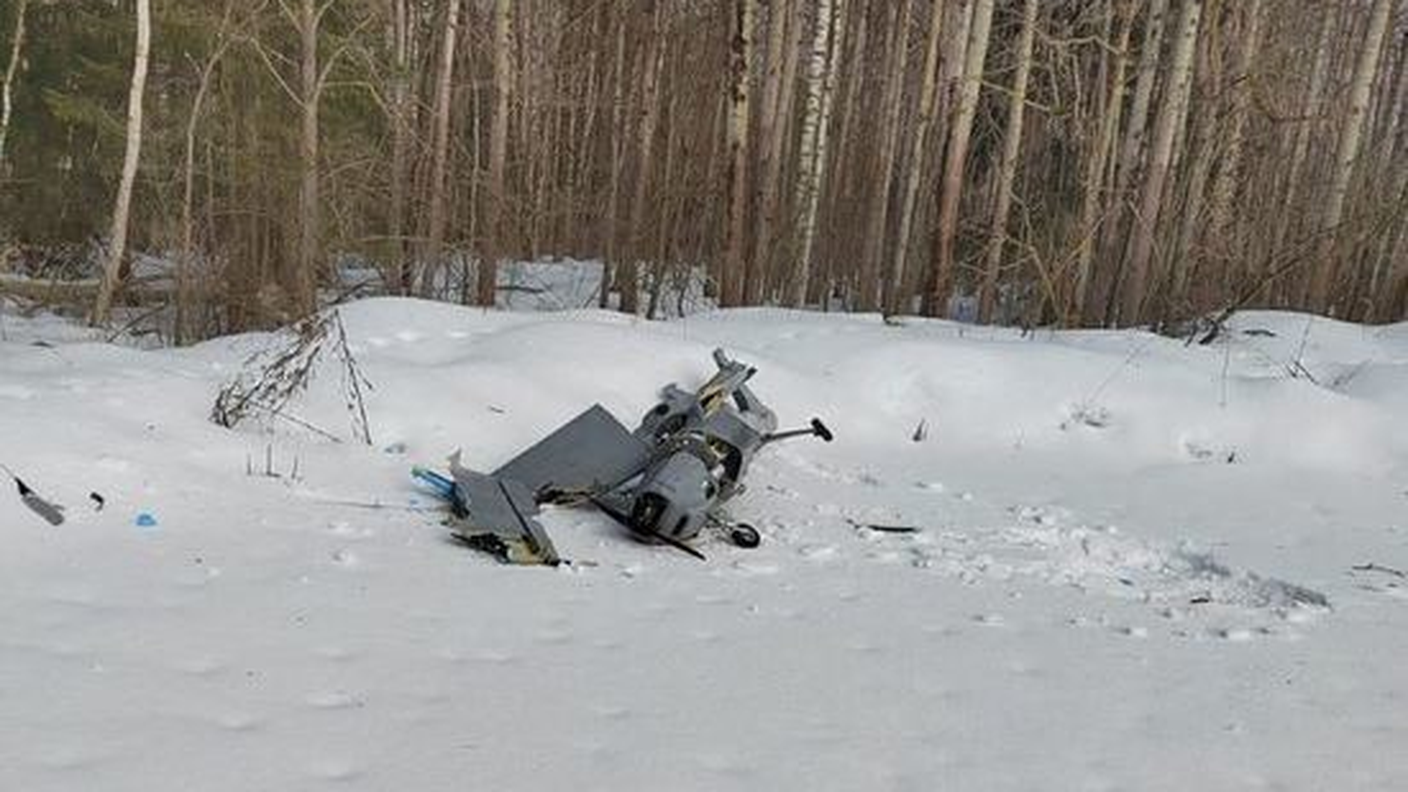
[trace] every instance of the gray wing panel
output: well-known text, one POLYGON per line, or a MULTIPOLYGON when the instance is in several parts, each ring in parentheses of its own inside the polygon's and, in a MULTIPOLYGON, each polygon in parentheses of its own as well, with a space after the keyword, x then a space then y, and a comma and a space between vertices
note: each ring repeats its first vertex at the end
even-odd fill
POLYGON ((520 541, 526 544, 532 555, 543 563, 556 564, 560 559, 550 539, 542 527, 534 518, 539 512, 531 493, 516 481, 505 481, 469 470, 456 464, 452 466, 458 496, 466 513, 466 535, 489 534, 511 541, 520 541))
POLYGON ((593 406, 495 471, 493 476, 501 480, 521 483, 529 493, 539 493, 545 489, 574 490, 616 484, 641 470, 650 458, 649 448, 599 404, 593 406))

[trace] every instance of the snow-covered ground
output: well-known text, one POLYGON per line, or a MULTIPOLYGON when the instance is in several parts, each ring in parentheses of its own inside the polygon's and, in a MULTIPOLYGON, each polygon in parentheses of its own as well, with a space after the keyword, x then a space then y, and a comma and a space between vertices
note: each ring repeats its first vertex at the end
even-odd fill
MULTIPOLYGON (((0 460, 69 511, 66 525, 51 528, 11 496, 0 497, 0 790, 576 789, 1001 790, 1408 789, 1408 325, 1370 329, 1288 314, 1241 314, 1226 341, 1204 347, 1129 331, 1034 334, 915 320, 893 327, 873 317, 745 309, 650 324, 599 311, 530 315, 379 298, 342 309, 359 361, 375 387, 367 402, 375 446, 333 442, 288 422, 230 432, 206 420, 215 393, 270 336, 238 336, 186 350, 146 351, 93 342, 63 323, 6 317, 0 349, 0 460), (753 386, 789 426, 822 415, 838 436, 832 445, 802 440, 765 450, 732 513, 759 526, 765 543, 753 552, 706 541, 707 562, 634 542, 591 510, 550 510, 543 520, 571 567, 509 568, 452 544, 408 470, 462 449, 467 464, 489 469, 595 400, 632 425, 667 381, 702 382, 716 344, 760 369, 753 386), (876 533, 855 523, 914 525, 916 534, 876 533)), ((337 374, 329 368, 291 410, 300 420, 351 437, 337 374)))

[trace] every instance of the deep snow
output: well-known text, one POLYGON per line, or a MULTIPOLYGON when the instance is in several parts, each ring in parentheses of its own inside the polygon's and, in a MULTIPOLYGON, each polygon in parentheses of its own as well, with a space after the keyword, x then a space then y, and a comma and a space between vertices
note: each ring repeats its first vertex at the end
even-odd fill
MULTIPOLYGON (((0 349, 0 460, 70 512, 68 524, 51 529, 11 496, 0 497, 0 790, 482 789, 1406 789, 1408 777, 1408 581, 1390 571, 1408 569, 1408 326, 1362 327, 1291 314, 1243 313, 1226 339, 1207 348, 1135 332, 1020 333, 915 319, 893 327, 874 317, 743 309, 652 324, 598 311, 530 315, 379 298, 342 309, 359 361, 375 386, 368 403, 375 447, 330 442, 287 422, 225 431, 206 420, 215 392, 270 335, 227 338, 187 350, 145 351, 89 341, 86 331, 54 321, 6 318, 0 349), (462 449, 466 463, 489 469, 595 400, 632 426, 666 381, 702 382, 716 344, 760 369, 753 386, 789 426, 820 414, 837 433, 833 445, 799 441, 763 452, 733 513, 761 528, 765 544, 754 552, 706 541, 707 563, 627 539, 606 518, 586 510, 549 510, 543 520, 571 568, 506 568, 453 544, 407 471, 462 449), (913 524, 915 535, 877 534, 853 523, 913 524), (92 489, 109 500, 100 513, 84 501, 92 489), (282 478, 261 476, 269 457, 282 478)), ((336 372, 327 369, 292 410, 301 419, 350 437, 336 372)))

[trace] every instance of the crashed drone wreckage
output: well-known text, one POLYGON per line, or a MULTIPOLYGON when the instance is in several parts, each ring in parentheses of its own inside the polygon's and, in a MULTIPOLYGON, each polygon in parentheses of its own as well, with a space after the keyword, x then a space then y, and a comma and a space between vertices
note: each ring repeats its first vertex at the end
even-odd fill
POLYGON ((480 473, 461 466, 458 452, 450 460, 449 476, 419 467, 412 472, 450 505, 454 535, 467 545, 513 563, 557 565, 563 561, 537 518, 540 504, 573 505, 591 503, 642 539, 669 545, 702 559, 703 555, 689 544, 706 526, 724 529, 732 542, 741 547, 757 547, 761 537, 751 525, 728 521, 721 506, 744 491, 743 479, 755 454, 767 444, 794 437, 816 436, 830 443, 833 434, 815 417, 807 428, 778 432, 776 416, 746 385, 757 370, 728 358, 721 348, 712 353, 719 371, 694 393, 671 384, 662 389, 660 402, 647 412, 633 433, 597 403, 490 474, 480 473))

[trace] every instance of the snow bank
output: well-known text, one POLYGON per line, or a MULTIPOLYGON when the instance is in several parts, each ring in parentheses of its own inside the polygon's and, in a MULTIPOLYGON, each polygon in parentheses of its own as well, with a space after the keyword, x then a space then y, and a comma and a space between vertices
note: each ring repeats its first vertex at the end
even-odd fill
POLYGON ((387 788, 604 789, 1404 788, 1405 626, 1408 327, 1366 328, 1274 312, 1239 315, 1226 338, 1206 348, 1134 332, 1021 333, 942 322, 759 309, 705 313, 657 324, 593 310, 519 314, 382 298, 342 309, 355 355, 374 387, 367 402, 374 445, 329 441, 352 436, 337 371, 325 367, 284 419, 225 431, 206 420, 216 390, 274 337, 248 334, 178 351, 146 352, 100 343, 85 330, 7 315, 0 347, 0 460, 69 511, 66 525, 50 529, 13 497, 0 498, 0 789, 217 789, 387 788), (633 542, 591 510, 550 509, 543 521, 573 566, 558 570, 505 568, 450 543, 408 470, 462 449, 467 463, 491 468, 594 401, 632 425, 666 381, 695 385, 711 374, 710 350, 718 345, 760 369, 753 386, 788 426, 821 415, 838 435, 833 445, 800 440, 764 452, 733 511, 765 535, 755 552, 705 541, 708 563, 633 542), (85 501, 91 489, 107 498, 100 512, 85 501))

